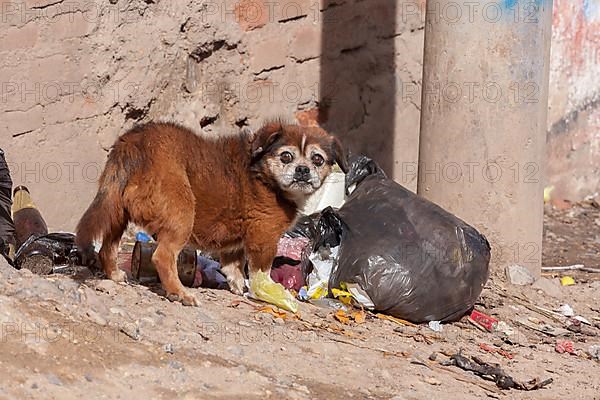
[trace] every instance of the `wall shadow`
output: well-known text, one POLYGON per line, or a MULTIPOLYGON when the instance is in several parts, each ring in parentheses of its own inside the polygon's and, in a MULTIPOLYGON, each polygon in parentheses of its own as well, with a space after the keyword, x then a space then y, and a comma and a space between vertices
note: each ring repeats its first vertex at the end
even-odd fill
POLYGON ((324 0, 322 8, 322 46, 319 103, 320 112, 319 121, 323 127, 338 136, 346 147, 354 154, 361 153, 372 157, 391 177, 394 163, 394 147, 396 96, 395 51, 394 41, 396 30, 396 16, 397 2, 388 0, 324 0))

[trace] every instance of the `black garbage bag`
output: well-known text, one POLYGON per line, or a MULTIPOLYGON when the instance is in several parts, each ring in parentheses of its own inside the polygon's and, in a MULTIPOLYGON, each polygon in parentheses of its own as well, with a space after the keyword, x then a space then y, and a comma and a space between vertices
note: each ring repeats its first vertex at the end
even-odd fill
POLYGON ((12 202, 12 182, 7 164, 2 149, 0 149, 0 254, 7 256, 8 254, 8 244, 14 244, 14 225, 11 212, 12 202))
POLYGON ((377 311, 415 322, 434 321, 446 321, 458 319, 474 306, 489 275, 490 247, 487 239, 475 229, 438 206, 420 197, 388 178, 372 160, 362 156, 353 160, 351 169, 347 176, 346 187, 356 186, 344 205, 337 211, 330 208, 323 211, 318 227, 317 246, 324 244, 331 246, 338 240, 340 245, 338 261, 334 266, 329 281, 329 289, 338 288, 343 284, 357 283, 368 295, 377 311))

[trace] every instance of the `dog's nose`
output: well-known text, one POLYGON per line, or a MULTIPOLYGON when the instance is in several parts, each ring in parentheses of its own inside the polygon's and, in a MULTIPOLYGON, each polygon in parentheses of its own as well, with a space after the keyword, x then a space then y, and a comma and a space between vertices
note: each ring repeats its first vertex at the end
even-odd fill
POLYGON ((310 169, 306 166, 304 165, 300 165, 296 167, 295 171, 294 178, 299 181, 309 181, 310 179, 310 169))
POLYGON ((308 174, 310 173, 310 169, 306 166, 302 165, 298 166, 297 166, 295 170, 296 174, 308 174))

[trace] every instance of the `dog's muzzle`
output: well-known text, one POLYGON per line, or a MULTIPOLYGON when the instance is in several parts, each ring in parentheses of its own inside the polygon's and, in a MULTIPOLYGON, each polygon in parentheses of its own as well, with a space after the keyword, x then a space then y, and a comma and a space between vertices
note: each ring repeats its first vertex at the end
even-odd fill
POLYGON ((296 167, 294 175, 294 181, 299 182, 309 182, 311 179, 310 169, 306 166, 301 165, 296 167))

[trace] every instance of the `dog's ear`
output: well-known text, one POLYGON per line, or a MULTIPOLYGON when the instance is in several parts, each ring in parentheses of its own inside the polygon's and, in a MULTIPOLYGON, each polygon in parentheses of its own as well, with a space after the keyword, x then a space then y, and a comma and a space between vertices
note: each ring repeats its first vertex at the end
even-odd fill
POLYGON ((332 141, 331 146, 333 153, 333 159, 338 165, 343 172, 346 173, 349 171, 349 167, 346 152, 345 152, 341 143, 336 137, 332 136, 331 139, 332 141))
POLYGON ((283 126, 279 123, 269 123, 254 133, 252 140, 252 160, 255 161, 259 159, 268 152, 278 139, 282 136, 283 132, 283 126))

